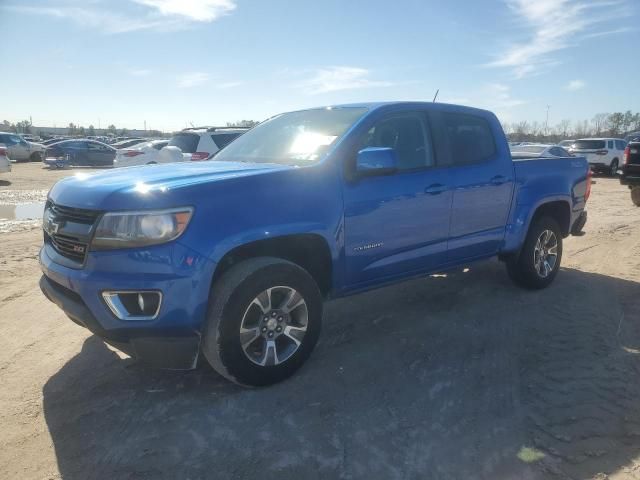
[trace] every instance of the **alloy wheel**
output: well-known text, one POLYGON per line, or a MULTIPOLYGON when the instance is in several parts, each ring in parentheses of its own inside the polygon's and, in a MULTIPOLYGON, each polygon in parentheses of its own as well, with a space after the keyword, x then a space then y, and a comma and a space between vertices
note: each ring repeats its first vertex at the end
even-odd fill
POLYGON ((558 258, 558 240, 555 233, 550 230, 544 230, 538 237, 534 250, 534 264, 536 272, 541 278, 546 278, 553 272, 556 266, 558 258))
POLYGON ((281 364, 287 360, 298 350, 301 345, 307 330, 309 314, 307 305, 301 294, 293 288, 285 286, 276 286, 263 291, 257 295, 245 311, 240 327, 240 342, 245 356, 253 363, 262 366, 273 366, 281 364))

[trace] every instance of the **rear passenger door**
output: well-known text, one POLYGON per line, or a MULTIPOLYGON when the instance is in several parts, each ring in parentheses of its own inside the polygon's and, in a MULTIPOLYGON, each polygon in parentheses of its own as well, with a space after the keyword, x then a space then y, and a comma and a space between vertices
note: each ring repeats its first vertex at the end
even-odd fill
POLYGON ((512 160, 507 150, 498 148, 496 138, 502 138, 502 133, 496 130, 500 126, 480 115, 452 112, 441 112, 436 114, 439 118, 440 138, 445 139, 452 184, 453 194, 447 259, 449 263, 457 263, 463 260, 484 257, 497 253, 505 234, 505 227, 511 203, 514 180, 514 172, 512 160))

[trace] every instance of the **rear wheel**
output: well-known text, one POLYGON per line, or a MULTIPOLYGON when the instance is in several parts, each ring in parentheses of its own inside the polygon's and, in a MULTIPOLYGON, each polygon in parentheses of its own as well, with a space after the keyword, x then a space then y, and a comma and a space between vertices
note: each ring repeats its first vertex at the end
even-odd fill
POLYGON ((609 174, 613 177, 617 175, 617 174, 619 163, 618 159, 614 159, 611 164, 609 174))
POLYGON ((551 284, 559 270, 562 254, 562 232, 556 220, 550 217, 543 216, 534 220, 530 228, 520 254, 507 260, 507 268, 509 275, 514 282, 526 288, 535 289, 542 289, 551 284))
POLYGON ((631 189, 631 197, 632 201, 635 205, 640 207, 640 186, 636 186, 631 189))
POLYGON ((305 270, 293 263, 280 259, 268 257, 262 257, 244 261, 231 268, 213 285, 203 340, 203 353, 213 368, 223 376, 241 385, 262 386, 279 382, 291 376, 309 357, 319 337, 322 315, 322 297, 314 280, 305 270))

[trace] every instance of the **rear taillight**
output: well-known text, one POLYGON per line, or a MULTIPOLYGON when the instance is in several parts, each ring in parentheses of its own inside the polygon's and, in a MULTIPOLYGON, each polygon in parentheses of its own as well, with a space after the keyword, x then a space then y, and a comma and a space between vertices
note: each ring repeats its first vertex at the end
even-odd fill
POLYGON ((628 163, 630 154, 630 148, 631 147, 627 146, 624 151, 623 158, 623 165, 625 165, 628 163))
POLYGON ((134 157, 143 154, 144 152, 136 150, 129 150, 124 153, 123 156, 128 157, 134 157))
POLYGON ((6 148, 4 147, 0 147, 0 156, 6 156, 6 148))
POLYGON ((608 154, 608 150, 599 150, 595 152, 597 155, 606 155, 608 154))
POLYGON ((191 160, 194 161, 200 161, 205 160, 211 155, 207 152, 196 152, 192 154, 191 160))
POLYGON ((592 179, 592 172, 589 168, 587 175, 587 183, 585 193, 585 203, 589 198, 591 193, 592 179))

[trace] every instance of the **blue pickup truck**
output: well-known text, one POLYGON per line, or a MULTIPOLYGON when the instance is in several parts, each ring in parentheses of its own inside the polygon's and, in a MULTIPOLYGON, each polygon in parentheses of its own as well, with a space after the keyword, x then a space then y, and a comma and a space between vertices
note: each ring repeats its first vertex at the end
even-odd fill
POLYGON ((208 161, 128 168, 91 175, 78 175, 60 181, 50 190, 43 218, 44 242, 40 255, 42 292, 72 319, 118 349, 161 368, 192 369, 202 354, 216 371, 238 384, 258 386, 275 383, 291 375, 309 356, 319 337, 324 301, 496 256, 505 262, 508 275, 521 286, 538 289, 550 285, 560 268, 563 239, 584 227, 590 182, 587 160, 578 157, 513 161, 499 120, 489 111, 445 104, 398 102, 339 106, 291 112, 275 116, 244 134, 208 161))

